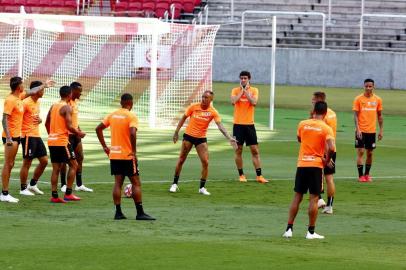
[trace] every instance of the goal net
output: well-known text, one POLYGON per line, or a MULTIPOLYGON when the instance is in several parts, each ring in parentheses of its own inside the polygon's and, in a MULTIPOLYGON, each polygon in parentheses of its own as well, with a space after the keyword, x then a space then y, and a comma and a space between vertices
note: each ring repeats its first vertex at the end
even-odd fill
POLYGON ((84 87, 79 107, 81 118, 99 119, 119 106, 119 100, 122 93, 131 93, 134 98, 134 111, 141 120, 147 121, 151 127, 173 126, 186 106, 199 100, 203 91, 212 89, 212 58, 214 41, 218 26, 189 25, 172 24, 149 18, 134 18, 66 16, 31 14, 0 14, 0 90, 3 97, 10 91, 8 85, 10 77, 19 75, 24 79, 26 88, 32 80, 44 80, 51 78, 57 82, 56 88, 46 91, 42 103, 42 109, 47 111, 50 105, 59 99, 59 87, 78 80, 84 87))

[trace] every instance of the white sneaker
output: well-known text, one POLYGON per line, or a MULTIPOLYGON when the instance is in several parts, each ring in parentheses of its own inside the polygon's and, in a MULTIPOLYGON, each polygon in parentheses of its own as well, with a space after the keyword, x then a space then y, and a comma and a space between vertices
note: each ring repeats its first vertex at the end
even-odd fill
POLYGON ((283 237, 287 238, 291 238, 293 235, 293 233, 291 229, 290 229, 286 231, 285 232, 282 236, 283 237))
POLYGON ((308 231, 305 238, 308 239, 324 239, 325 237, 314 232, 312 235, 309 231, 308 231))
POLYGON ((81 186, 75 186, 75 191, 80 191, 89 192, 93 192, 93 189, 89 188, 82 184, 81 186))
POLYGON ((333 207, 331 206, 327 206, 323 209, 322 213, 327 214, 333 214, 333 207))
POLYGON ((210 194, 205 187, 203 187, 199 189, 199 193, 205 195, 210 195, 210 194))
POLYGON ((318 201, 318 208, 324 208, 326 205, 326 203, 321 197, 318 201))
POLYGON ((61 188, 61 192, 65 193, 67 188, 66 184, 65 186, 64 184, 61 188))
POLYGON ((39 195, 43 195, 44 193, 44 192, 40 190, 37 186, 38 185, 33 185, 35 186, 28 186, 27 189, 34 194, 39 195))
POLYGON ((20 190, 19 194, 22 195, 28 196, 32 196, 36 195, 27 189, 29 188, 27 188, 23 190, 20 190))
POLYGON ((172 184, 169 190, 169 192, 174 193, 179 191, 179 189, 178 185, 174 183, 175 184, 172 184))
POLYGON ((12 197, 10 194, 6 195, 0 194, 0 201, 4 202, 17 203, 19 202, 19 199, 12 197))

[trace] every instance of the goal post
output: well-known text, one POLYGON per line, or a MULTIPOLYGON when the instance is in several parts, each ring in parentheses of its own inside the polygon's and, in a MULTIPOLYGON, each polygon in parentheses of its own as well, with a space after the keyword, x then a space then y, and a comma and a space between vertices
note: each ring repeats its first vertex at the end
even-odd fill
POLYGON ((58 87, 77 81, 83 85, 83 93, 79 104, 82 118, 99 119, 107 113, 117 108, 121 94, 125 92, 130 93, 134 96, 134 112, 139 116, 140 120, 147 121, 151 127, 173 126, 181 115, 185 107, 191 103, 200 100, 201 93, 205 90, 212 90, 212 63, 214 40, 219 26, 186 25, 166 23, 154 18, 133 18, 30 14, 20 14, 0 13, 0 92, 3 97, 9 90, 8 84, 10 77, 19 75, 19 69, 27 87, 32 80, 43 80, 50 78, 57 82, 57 86, 45 93, 42 103, 43 109, 48 109, 51 104, 59 98, 58 87))

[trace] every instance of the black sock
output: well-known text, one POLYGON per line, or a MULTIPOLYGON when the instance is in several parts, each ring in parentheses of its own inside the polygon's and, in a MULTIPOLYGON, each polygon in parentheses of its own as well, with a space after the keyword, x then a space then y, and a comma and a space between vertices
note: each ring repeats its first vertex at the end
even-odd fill
POLYGON ((77 172, 76 175, 76 186, 82 186, 82 176, 81 172, 77 172))
POLYGON ((293 232, 293 224, 290 224, 288 223, 286 230, 287 232, 290 228, 293 232))
POLYGON ((117 204, 119 205, 115 205, 116 209, 116 213, 121 214, 122 214, 121 205, 122 204, 117 204))
POLYGON ((21 184, 21 191, 25 190, 27 188, 27 184, 21 184))
POLYGON ((238 169, 238 172, 240 176, 243 175, 244 175, 243 169, 241 168, 242 169, 238 169))
POLYGON ((71 195, 72 193, 72 188, 67 188, 66 191, 65 195, 66 194, 67 195, 71 195))
POLYGON ((179 175, 175 175, 174 177, 173 184, 178 184, 179 179, 179 175))
POLYGON ((206 179, 201 179, 200 182, 200 188, 201 188, 205 187, 206 179))
POLYGON ((256 169, 256 174, 257 176, 261 176, 262 174, 261 168, 257 168, 259 169, 256 169))
POLYGON ((61 171, 60 173, 61 183, 61 187, 65 185, 66 185, 66 174, 65 173, 61 171))
POLYGON ((328 206, 332 207, 333 205, 334 197, 328 197, 327 206, 328 206))
POLYGON ((315 226, 308 226, 308 231, 311 233, 309 234, 314 234, 315 230, 315 226))
POLYGON ((135 203, 137 214, 137 215, 141 215, 144 214, 143 205, 142 207, 142 202, 138 202, 140 203, 135 203))
POLYGON ((9 194, 8 191, 9 190, 2 190, 2 194, 5 196, 7 196, 9 194))
POLYGON ((357 166, 359 177, 363 176, 363 165, 357 165, 357 166))
POLYGON ((37 184, 38 180, 34 179, 31 179, 30 182, 30 186, 35 186, 37 184))
POLYGON ((365 167, 365 175, 369 175, 370 170, 371 168, 371 164, 366 164, 365 167))
POLYGON ((57 197, 58 199, 58 192, 56 191, 52 191, 52 197, 56 199, 57 197))

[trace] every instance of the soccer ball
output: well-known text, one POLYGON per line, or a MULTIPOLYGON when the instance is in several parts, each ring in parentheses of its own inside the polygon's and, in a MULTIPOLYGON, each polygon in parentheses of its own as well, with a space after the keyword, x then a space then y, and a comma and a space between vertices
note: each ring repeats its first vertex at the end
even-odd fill
POLYGON ((127 184, 129 185, 126 185, 124 190, 124 194, 127 198, 131 198, 132 196, 132 184, 127 184))

